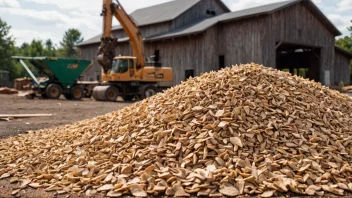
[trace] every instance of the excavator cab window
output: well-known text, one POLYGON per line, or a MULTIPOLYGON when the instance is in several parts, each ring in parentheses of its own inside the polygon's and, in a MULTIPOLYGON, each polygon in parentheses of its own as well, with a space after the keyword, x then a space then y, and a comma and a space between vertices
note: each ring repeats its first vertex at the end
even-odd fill
POLYGON ((134 69, 134 67, 133 60, 129 60, 129 69, 134 69))
POLYGON ((121 74, 127 72, 129 68, 129 64, 128 60, 120 59, 116 60, 114 60, 113 63, 112 70, 111 68, 111 73, 119 73, 121 74))
POLYGON ((133 60, 129 60, 129 65, 130 77, 133 77, 134 75, 135 70, 134 69, 134 61, 133 60))

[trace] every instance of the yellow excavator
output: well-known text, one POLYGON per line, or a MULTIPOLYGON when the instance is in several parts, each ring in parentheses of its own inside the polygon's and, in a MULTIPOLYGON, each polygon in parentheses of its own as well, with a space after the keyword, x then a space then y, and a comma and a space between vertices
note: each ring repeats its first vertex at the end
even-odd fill
POLYGON ((101 44, 98 50, 97 57, 97 61, 103 67, 102 81, 103 81, 102 85, 95 87, 92 94, 95 100, 100 101, 116 101, 117 97, 120 96, 126 101, 131 100, 137 96, 138 98, 143 99, 154 95, 159 92, 172 86, 173 76, 173 69, 169 67, 156 66, 159 64, 152 66, 145 66, 155 64, 155 62, 147 63, 147 59, 144 54, 144 43, 143 38, 136 24, 130 16, 126 12, 118 0, 115 3, 111 0, 103 0, 103 8, 101 16, 103 17, 103 34, 101 40, 101 44), (117 38, 113 38, 111 33, 113 16, 115 16, 128 36, 133 50, 133 56, 115 56, 115 49, 118 43, 117 38))

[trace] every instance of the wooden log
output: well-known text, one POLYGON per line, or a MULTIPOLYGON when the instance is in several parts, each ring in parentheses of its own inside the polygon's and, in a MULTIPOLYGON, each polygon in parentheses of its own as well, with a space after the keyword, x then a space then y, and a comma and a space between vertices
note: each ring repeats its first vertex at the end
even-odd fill
POLYGON ((39 117, 50 117, 53 115, 51 114, 0 114, 0 118, 24 118, 39 117))

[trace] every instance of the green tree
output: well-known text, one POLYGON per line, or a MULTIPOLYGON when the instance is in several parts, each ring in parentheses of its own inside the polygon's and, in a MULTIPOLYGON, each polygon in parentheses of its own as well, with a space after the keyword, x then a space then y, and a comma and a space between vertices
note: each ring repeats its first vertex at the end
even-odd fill
POLYGON ((35 40, 34 38, 28 48, 28 53, 30 57, 34 57, 45 56, 45 49, 41 40, 35 40))
POLYGON ((49 39, 45 41, 45 44, 46 56, 52 56, 52 57, 56 56, 56 51, 55 47, 54 47, 52 42, 51 39, 49 39))
POLYGON ((344 36, 346 37, 340 38, 336 41, 336 45, 343 49, 348 50, 346 51, 352 52, 352 37, 348 36, 344 36))
POLYGON ((18 76, 18 72, 16 68, 15 66, 14 68, 15 62, 15 61, 10 57, 15 55, 16 51, 15 45, 15 41, 13 37, 9 35, 9 34, 11 27, 4 21, 0 18, 0 70, 5 70, 10 72, 10 79, 12 79, 18 76))
MULTIPOLYGON (((348 27, 347 28, 350 33, 350 36, 346 36, 342 38, 340 38, 337 40, 336 41, 336 45, 352 53, 352 26, 348 27)), ((352 24, 352 21, 351 22, 352 24)))
POLYGON ((73 58, 77 58, 79 55, 78 48, 77 50, 76 45, 84 40, 80 31, 76 29, 69 29, 69 30, 65 32, 62 42, 60 42, 62 49, 61 51, 60 49, 60 56, 68 57, 73 58))

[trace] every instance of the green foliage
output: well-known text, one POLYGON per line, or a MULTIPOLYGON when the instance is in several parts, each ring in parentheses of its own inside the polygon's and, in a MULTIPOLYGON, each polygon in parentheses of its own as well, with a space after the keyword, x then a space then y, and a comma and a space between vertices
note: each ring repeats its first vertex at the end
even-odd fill
POLYGON ((56 55, 56 51, 55 47, 54 47, 52 42, 51 39, 49 39, 45 41, 46 56, 55 57, 56 55))
POLYGON ((80 31, 76 29, 70 29, 65 32, 62 42, 60 42, 62 49, 60 49, 58 54, 62 57, 77 58, 79 57, 79 52, 77 48, 75 47, 76 45, 84 40, 80 31))
MULTIPOLYGON (((347 28, 350 33, 350 36, 346 36, 342 38, 340 38, 337 40, 336 41, 336 45, 352 53, 352 26, 348 27, 347 28)), ((352 24, 352 21, 351 22, 352 24)))
POLYGON ((336 41, 336 45, 343 49, 348 50, 346 51, 352 52, 352 37, 350 36, 346 36, 342 38, 340 38, 337 40, 336 41))
POLYGON ((18 75, 18 72, 14 66, 16 62, 12 60, 11 57, 15 52, 16 51, 14 39, 10 36, 9 37, 9 33, 11 26, 7 25, 7 23, 0 18, 0 70, 5 70, 10 72, 10 79, 12 79, 18 75))

